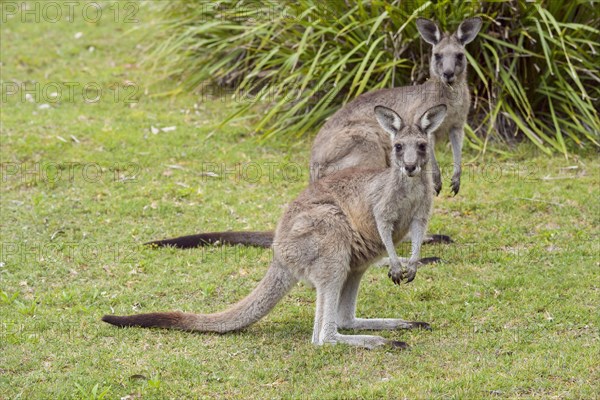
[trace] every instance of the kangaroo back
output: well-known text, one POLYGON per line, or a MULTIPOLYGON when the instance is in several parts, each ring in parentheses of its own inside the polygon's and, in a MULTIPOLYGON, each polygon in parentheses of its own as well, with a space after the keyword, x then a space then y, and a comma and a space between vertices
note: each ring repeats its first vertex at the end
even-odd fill
POLYGON ((122 327, 167 328, 194 331, 223 333, 242 329, 256 322, 269 313, 286 293, 293 287, 297 280, 292 274, 278 263, 274 261, 263 278, 255 289, 246 297, 223 312, 212 314, 197 314, 178 312, 153 313, 123 316, 106 315, 101 319, 105 322, 122 327))

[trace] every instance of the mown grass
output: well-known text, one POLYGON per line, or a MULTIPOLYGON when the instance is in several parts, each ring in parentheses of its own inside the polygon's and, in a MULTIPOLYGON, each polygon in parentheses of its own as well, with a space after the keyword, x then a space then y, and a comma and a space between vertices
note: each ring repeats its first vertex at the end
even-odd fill
MULTIPOLYGON (((0 398, 55 399, 108 398, 465 398, 598 398, 600 271, 598 248, 600 164, 595 156, 581 156, 566 162, 564 158, 543 156, 527 146, 517 147, 509 159, 468 155, 460 195, 438 197, 430 230, 453 235, 456 245, 424 248, 424 255, 441 255, 446 262, 422 268, 412 285, 394 286, 381 268, 368 272, 359 297, 359 314, 431 321, 433 332, 381 332, 384 336, 409 342, 411 351, 365 350, 339 346, 314 347, 310 343, 315 292, 300 285, 266 318, 243 332, 223 335, 115 328, 99 322, 102 314, 178 309, 200 312, 218 311, 248 293, 262 276, 270 260, 270 251, 230 247, 183 251, 138 247, 145 240, 206 230, 262 228, 273 227, 286 204, 305 186, 310 142, 256 144, 251 121, 214 131, 230 105, 218 99, 204 102, 189 94, 167 99, 144 91, 151 78, 137 64, 153 16, 142 4, 136 24, 123 24, 108 17, 93 25, 76 18, 74 22, 24 24, 12 18, 1 25, 2 82, 20 81, 98 83, 102 86, 136 84, 138 102, 128 104, 109 95, 90 105, 78 99, 51 104, 43 96, 31 102, 9 95, 2 104, 2 162, 0 298, 0 398), (177 127, 175 131, 152 133, 151 128, 177 127)), ((438 148, 443 166, 452 162, 448 148, 438 148)))

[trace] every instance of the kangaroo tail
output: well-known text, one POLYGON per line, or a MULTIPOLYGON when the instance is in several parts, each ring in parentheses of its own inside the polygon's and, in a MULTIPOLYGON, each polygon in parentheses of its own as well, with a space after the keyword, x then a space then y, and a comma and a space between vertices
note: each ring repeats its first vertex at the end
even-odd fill
POLYGON ((143 243, 146 245, 154 245, 160 247, 172 246, 179 248, 189 248, 200 247, 218 243, 232 245, 240 244, 268 248, 272 246, 274 234, 274 231, 237 232, 232 231, 226 232, 214 232, 178 237, 169 239, 159 240, 143 243))
POLYGON ((180 330, 223 333, 242 329, 256 322, 270 312, 280 300, 293 286, 298 281, 289 271, 273 261, 265 276, 254 290, 246 297, 223 312, 212 314, 196 314, 177 312, 153 313, 124 316, 104 315, 102 321, 121 327, 149 327, 180 329, 180 330))

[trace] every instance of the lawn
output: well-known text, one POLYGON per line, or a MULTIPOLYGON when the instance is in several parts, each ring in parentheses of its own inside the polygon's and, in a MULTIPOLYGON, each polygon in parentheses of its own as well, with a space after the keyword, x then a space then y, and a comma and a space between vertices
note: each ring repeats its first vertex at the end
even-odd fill
MULTIPOLYGON (((444 262, 423 267, 410 285, 394 286, 384 269, 374 268, 366 274, 359 297, 358 316, 389 317, 429 321, 434 330, 381 332, 382 336, 410 343, 410 350, 363 350, 342 345, 317 347, 310 344, 315 292, 300 284, 264 319, 244 331, 224 335, 118 328, 100 322, 101 315, 170 310, 217 312, 249 293, 265 272, 271 257, 270 250, 239 247, 215 247, 191 250, 151 249, 138 245, 147 240, 211 230, 273 228, 286 204, 305 187, 311 139, 259 142, 253 132, 252 121, 240 120, 221 130, 215 128, 228 113, 232 101, 184 93, 174 97, 160 94, 175 90, 175 84, 161 83, 140 62, 156 17, 148 3, 104 1, 102 17, 83 17, 86 1, 75 5, 72 18, 50 22, 42 7, 24 23, 20 14, 10 17, 3 1, 0 51, 2 95, 1 124, 0 399, 320 398, 377 398, 442 399, 520 398, 600 399, 600 244, 600 163, 595 152, 569 158, 541 155, 528 145, 510 149, 510 157, 490 151, 483 156, 466 147, 463 183, 458 197, 449 196, 449 168, 445 168, 444 191, 436 200, 430 231, 452 235, 456 244, 424 247, 423 256, 441 256, 444 262)), ((442 167, 452 162, 449 147, 438 147, 442 167)))

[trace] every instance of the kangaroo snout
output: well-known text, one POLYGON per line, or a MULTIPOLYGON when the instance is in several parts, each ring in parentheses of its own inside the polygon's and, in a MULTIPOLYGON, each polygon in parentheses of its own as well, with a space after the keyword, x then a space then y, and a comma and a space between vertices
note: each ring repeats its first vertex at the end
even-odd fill
POLYGON ((447 71, 443 72, 443 77, 446 82, 451 83, 455 80, 455 76, 453 71, 447 71))
POLYGON ((416 164, 412 164, 410 165, 405 165, 404 168, 406 172, 409 176, 413 174, 414 174, 417 168, 416 164))
POLYGON ((418 165, 414 164, 415 165, 405 165, 403 168, 405 174, 410 178, 417 176, 420 173, 421 169, 418 165))

